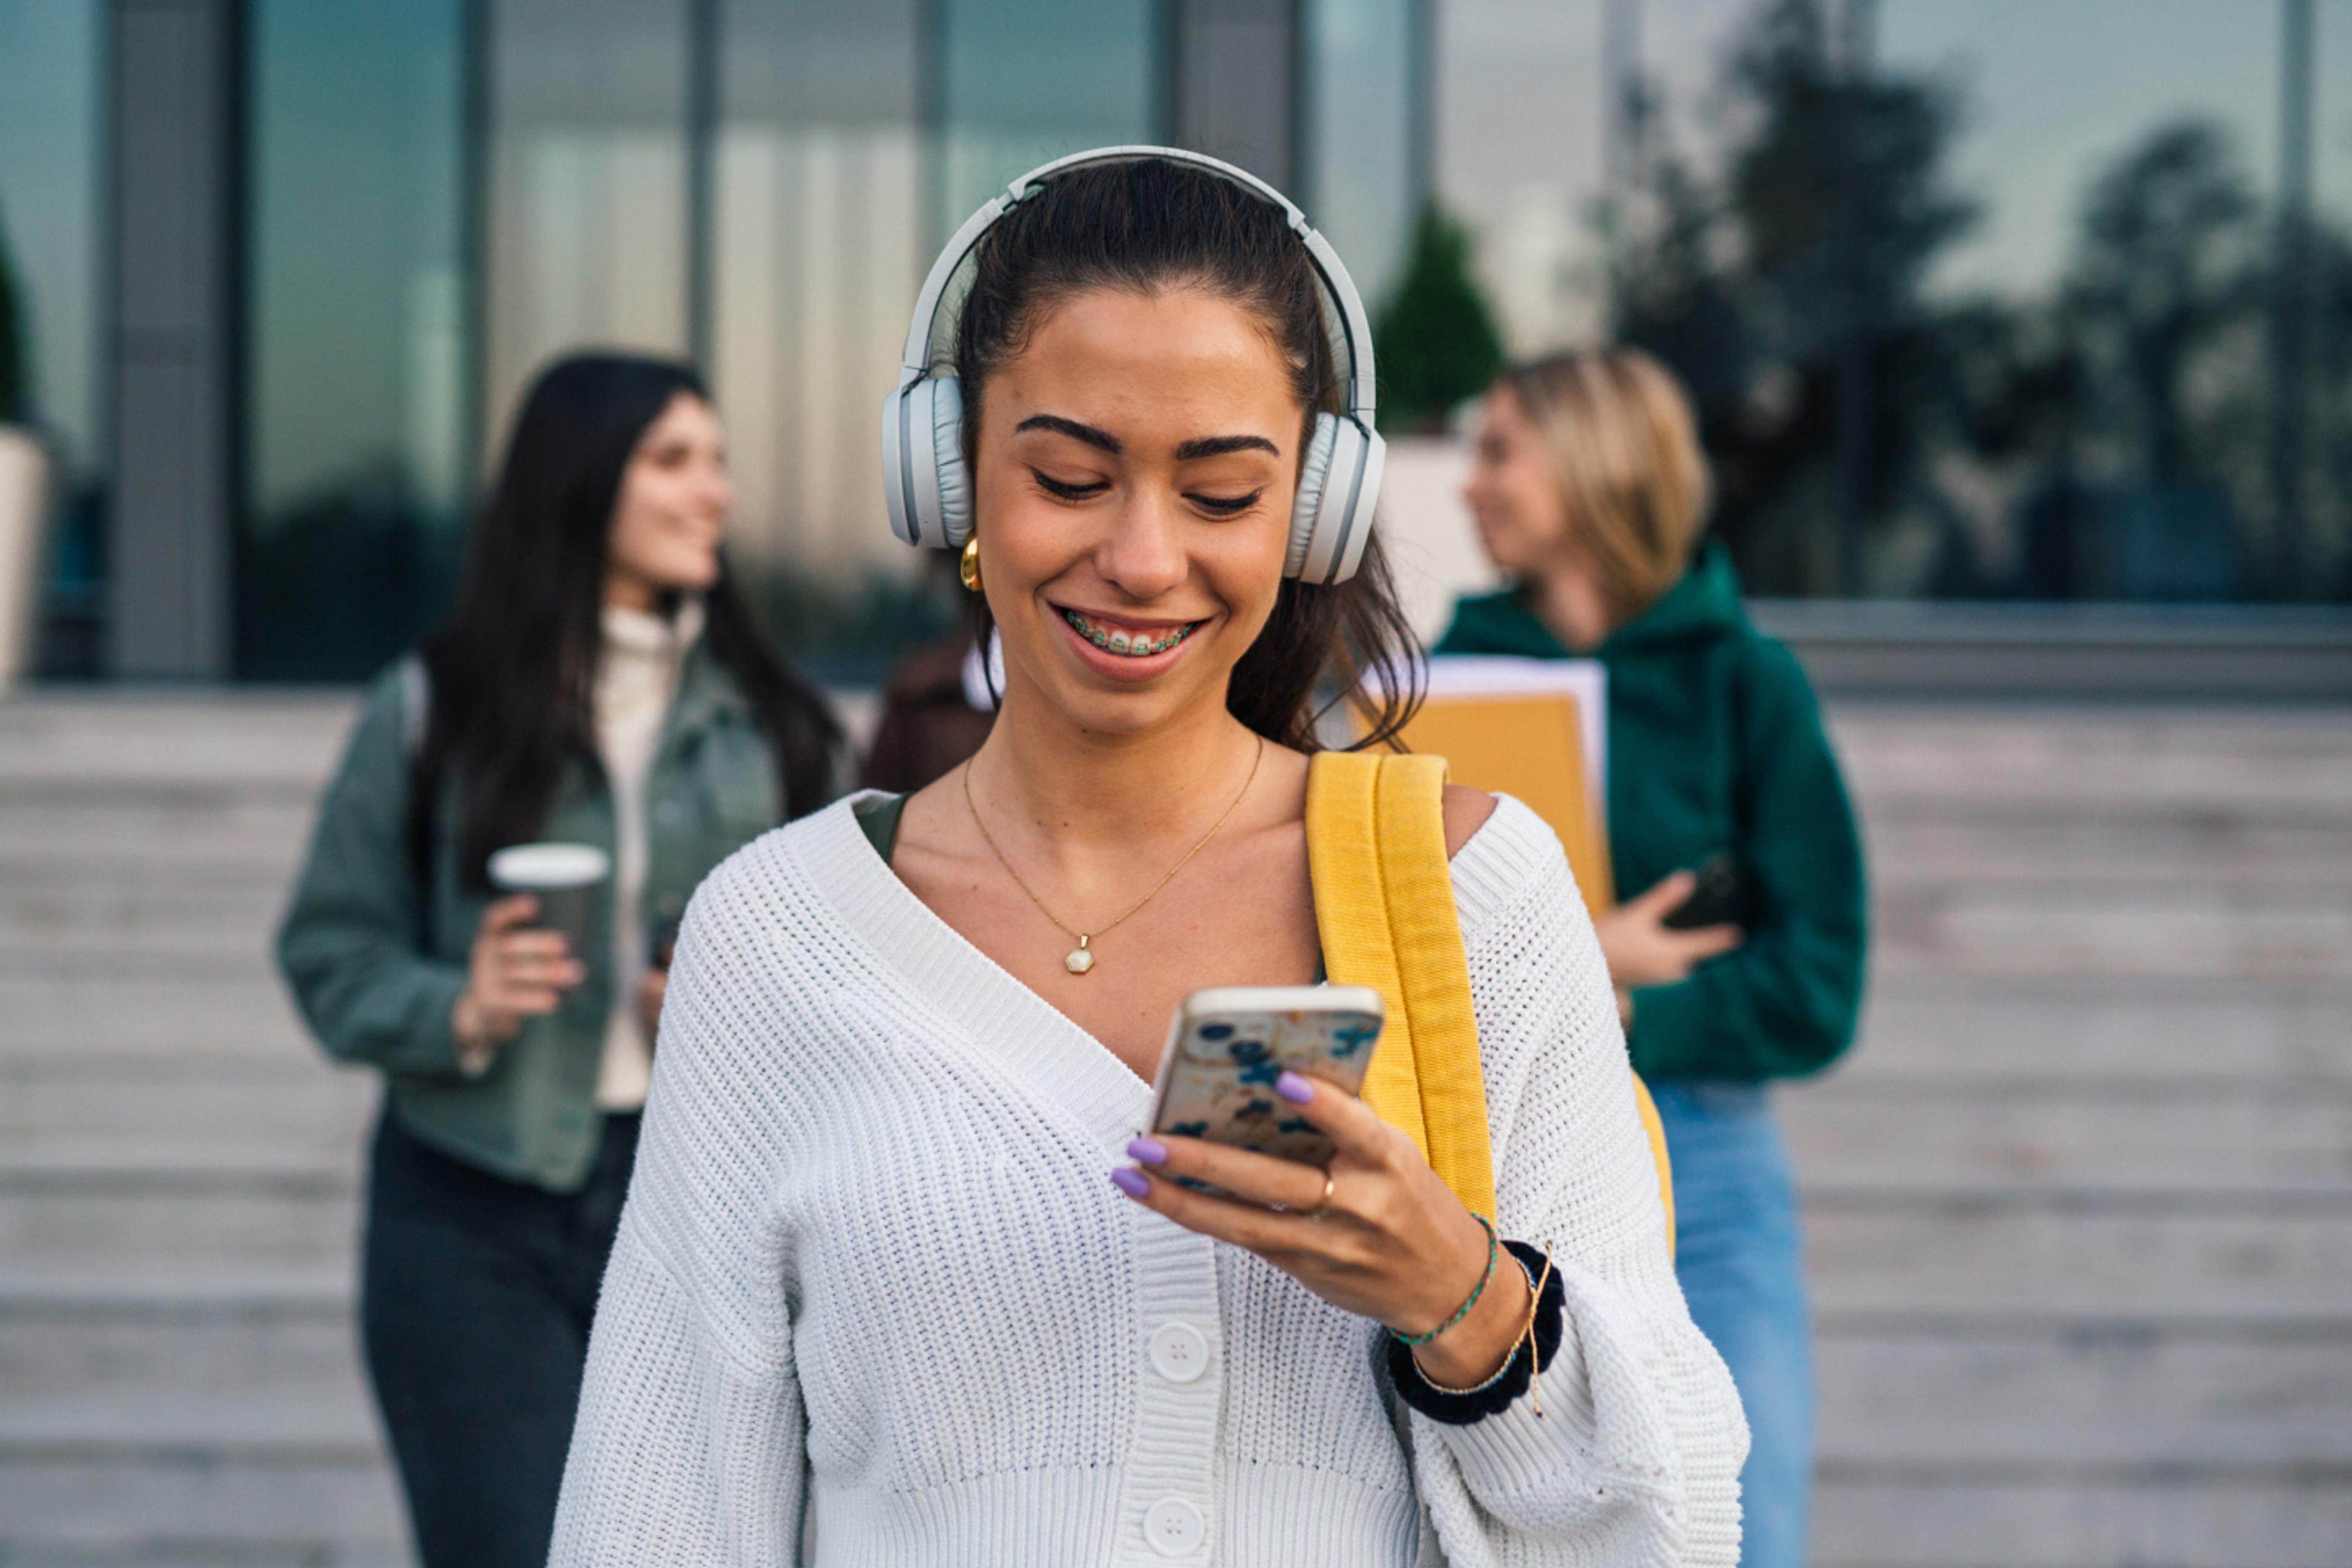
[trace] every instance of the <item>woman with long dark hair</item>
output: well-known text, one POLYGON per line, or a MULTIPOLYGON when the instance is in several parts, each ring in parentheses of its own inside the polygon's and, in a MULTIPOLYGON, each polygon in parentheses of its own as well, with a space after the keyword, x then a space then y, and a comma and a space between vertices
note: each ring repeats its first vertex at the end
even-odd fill
MULTIPOLYGON (((1337 258, 1280 196, 1222 164, 1118 148, 1036 172, 968 224, 927 285, 885 426, 894 521, 909 539, 955 547, 1003 637, 1003 707, 971 761, 912 795, 858 795, 740 853, 698 891, 681 939, 641 1160, 601 1303, 551 1562, 992 1565, 1181 1562, 1337 1568, 1731 1563, 1743 1430, 1731 1386, 1675 1288, 1660 1194, 1597 944, 1558 841, 1523 805, 1439 784, 1422 759, 1318 755, 1318 705, 1412 652, 1376 544, 1368 329, 1337 258), (1296 1117, 1338 1146, 1328 1170, 1150 1129, 1151 1084, 1178 1002, 1205 985, 1303 985, 1352 960, 1318 912, 1374 915, 1363 894, 1310 871, 1313 779, 1397 768, 1422 789, 1381 809, 1419 845, 1412 887, 1435 933, 1408 962, 1432 973, 1450 939, 1461 1025, 1475 1005, 1475 1077, 1421 1080, 1432 1106, 1476 1105, 1481 1184, 1338 1083, 1284 1071, 1253 1115, 1296 1117), (961 246, 972 247, 948 380, 923 342, 961 246)), ((1405 717, 1396 700, 1368 717, 1377 737, 1405 717)), ((1443 1032, 1419 1013, 1397 1051, 1443 1032)))
POLYGON ((376 684, 324 805, 278 945, 281 967, 310 1026, 331 1056, 380 1068, 387 1089, 373 1151, 361 1300, 366 1356, 427 1568, 543 1563, 595 1300, 633 1162, 670 939, 689 893, 714 865, 760 833, 830 799, 840 732, 817 695, 767 648, 726 573, 719 549, 731 500, 720 427, 698 379, 684 365, 600 353, 567 359, 544 371, 525 399, 449 618, 376 684), (601 872, 573 939, 541 925, 539 900, 492 887, 496 852, 532 843, 562 843, 601 872))

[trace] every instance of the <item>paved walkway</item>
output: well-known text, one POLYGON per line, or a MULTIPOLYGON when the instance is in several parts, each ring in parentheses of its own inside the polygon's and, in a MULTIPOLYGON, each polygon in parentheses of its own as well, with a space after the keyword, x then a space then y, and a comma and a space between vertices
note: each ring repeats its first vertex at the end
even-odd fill
MULTIPOLYGON (((1834 716, 1871 836, 1880 946, 1864 1047, 1844 1071, 1785 1096, 1809 1201, 1825 1374, 1818 1563, 1843 1568, 2336 1568, 2352 1560, 2352 714, 1850 709, 1834 716)), ((301 1039, 268 970, 264 946, 348 704, 237 695, 185 700, 48 698, 0 706, 0 1564, 385 1565, 405 1562, 400 1521, 352 1351, 350 1305, 358 1142, 373 1101, 366 1075, 331 1071, 301 1039)))

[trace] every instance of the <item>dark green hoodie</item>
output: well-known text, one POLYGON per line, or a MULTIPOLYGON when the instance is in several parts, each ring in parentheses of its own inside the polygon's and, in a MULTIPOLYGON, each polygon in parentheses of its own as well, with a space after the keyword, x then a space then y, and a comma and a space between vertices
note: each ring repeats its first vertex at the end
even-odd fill
MULTIPOLYGON (((1725 848, 1745 866, 1756 902, 1756 917, 1739 950, 1699 965, 1683 983, 1637 991, 1629 1043, 1634 1067, 1648 1079, 1756 1079, 1807 1074, 1834 1059, 1853 1039, 1863 985, 1866 930, 1864 866, 1853 816, 1809 683, 1793 655, 1747 621, 1727 553, 1710 544, 1676 586, 1593 652, 1607 669, 1609 839, 1619 896, 1630 897, 1725 848)), ((1559 658, 1572 657, 1513 590, 1464 600, 1436 652, 1559 658)))

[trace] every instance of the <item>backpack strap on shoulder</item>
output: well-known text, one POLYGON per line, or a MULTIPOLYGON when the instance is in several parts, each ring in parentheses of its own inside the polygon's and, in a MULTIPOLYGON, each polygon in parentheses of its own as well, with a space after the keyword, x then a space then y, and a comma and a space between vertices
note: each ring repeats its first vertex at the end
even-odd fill
POLYGON ((1334 983, 1368 986, 1382 995, 1388 1021, 1364 1085, 1364 1097, 1378 1113, 1412 1137, 1438 1174, 1474 1214, 1494 1215, 1494 1186, 1484 1082, 1466 963, 1445 848, 1443 811, 1445 763, 1435 756, 1322 752, 1310 767, 1307 818, 1311 876, 1326 968, 1334 983))
MULTIPOLYGON (((1311 760, 1307 812, 1310 873, 1326 969, 1334 984, 1368 986, 1381 994, 1388 1019, 1364 1084, 1363 1098, 1376 1111, 1412 1138, 1437 1173, 1472 1212, 1491 1218, 1495 1213, 1491 1147, 1475 1012, 1444 837, 1443 802, 1447 766, 1442 757, 1325 752, 1311 760)), ((1656 1167, 1670 1252, 1676 1239, 1671 1166, 1664 1129, 1646 1086, 1633 1074, 1636 1110, 1656 1167)))

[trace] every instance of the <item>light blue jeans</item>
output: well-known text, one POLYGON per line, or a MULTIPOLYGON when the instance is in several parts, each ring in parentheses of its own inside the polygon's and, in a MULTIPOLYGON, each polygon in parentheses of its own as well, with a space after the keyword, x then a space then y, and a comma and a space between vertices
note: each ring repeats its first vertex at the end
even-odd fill
POLYGON ((1790 1164, 1764 1087, 1716 1082, 1662 1082, 1650 1085, 1664 1126, 1672 1163, 1677 1225, 1676 1268, 1694 1321, 1716 1346, 1735 1380, 1751 1432, 1751 1447, 1741 1476, 1744 1524, 1741 1568, 1803 1568, 1806 1559, 1814 1405, 1813 1363, 1798 1205, 1790 1164))

